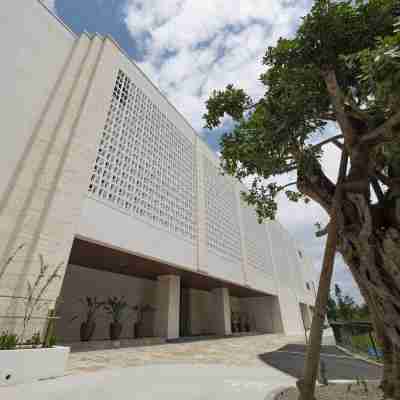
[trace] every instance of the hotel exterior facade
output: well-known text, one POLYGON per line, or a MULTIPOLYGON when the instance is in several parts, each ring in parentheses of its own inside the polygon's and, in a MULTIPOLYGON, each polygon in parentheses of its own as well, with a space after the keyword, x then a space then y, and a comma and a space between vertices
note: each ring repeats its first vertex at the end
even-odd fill
MULTIPOLYGON (((145 315, 141 335, 172 339, 182 336, 209 334, 227 335, 231 333, 232 315, 243 313, 252 331, 301 335, 310 323, 310 309, 315 299, 315 273, 310 262, 278 222, 258 223, 254 210, 241 201, 240 192, 245 189, 239 182, 220 174, 218 159, 180 114, 111 38, 83 33, 79 38, 37 0, 14 0, 6 5, 7 17, 1 16, 0 33, 6 40, 2 52, 2 141, 0 163, 2 178, 0 182, 0 330, 16 330, 20 327, 28 281, 33 283, 40 270, 40 254, 51 267, 64 262, 59 278, 51 283, 44 297, 45 305, 39 313, 44 314, 58 299, 56 332, 59 339, 66 342, 79 341, 79 325, 85 315, 79 300, 88 296, 104 299, 110 296, 123 296, 130 305, 148 304, 153 310, 145 315), (21 244, 21 249, 6 269, 6 261, 21 244)), ((94 338, 103 339, 107 337, 109 317, 100 314, 94 338)), ((122 337, 130 338, 132 334, 131 323, 124 323, 122 337)), ((43 329, 43 320, 38 318, 32 330, 43 329)))

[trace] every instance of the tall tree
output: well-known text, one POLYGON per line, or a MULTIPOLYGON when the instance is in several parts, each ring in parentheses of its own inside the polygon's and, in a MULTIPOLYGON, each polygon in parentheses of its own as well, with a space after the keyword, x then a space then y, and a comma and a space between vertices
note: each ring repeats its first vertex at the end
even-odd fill
POLYGON ((324 146, 329 142, 346 151, 351 162, 345 181, 338 186, 342 199, 337 211, 338 247, 368 305, 375 328, 384 345, 385 369, 383 384, 386 393, 400 398, 400 280, 400 34, 396 29, 400 8, 398 0, 365 0, 347 1, 317 0, 292 39, 281 38, 275 47, 268 48, 263 60, 266 70, 259 79, 265 86, 265 95, 260 100, 254 101, 243 90, 232 85, 221 91, 214 91, 207 102, 206 125, 210 130, 220 125, 226 114, 235 120, 235 127, 221 138, 223 169, 239 179, 252 177, 250 191, 243 196, 250 204, 255 205, 260 219, 274 218, 277 209, 276 196, 283 190, 290 200, 297 201, 302 198, 315 201, 330 215, 337 185, 324 173, 321 162, 324 146), (296 181, 286 185, 279 185, 273 177, 289 172, 296 172, 296 181), (322 138, 328 123, 336 124, 339 131, 334 137, 322 138), (290 184, 297 186, 297 190, 288 190, 290 184))
POLYGON ((330 294, 328 298, 327 313, 326 312, 328 320, 329 321, 336 321, 338 318, 338 308, 335 300, 330 294))
POLYGON ((354 299, 348 294, 343 295, 340 286, 337 284, 335 284, 335 296, 337 300, 339 318, 343 320, 348 321, 352 320, 356 312, 356 304, 354 299))

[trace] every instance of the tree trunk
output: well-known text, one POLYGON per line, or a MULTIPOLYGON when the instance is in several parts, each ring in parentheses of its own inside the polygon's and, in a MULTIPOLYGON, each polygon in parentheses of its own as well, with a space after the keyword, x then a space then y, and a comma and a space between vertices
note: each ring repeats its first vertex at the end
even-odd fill
POLYGON ((382 346, 384 367, 382 380, 380 385, 383 392, 386 398, 391 398, 394 394, 394 361, 395 363, 394 356, 394 351, 392 344, 385 334, 382 343, 381 341, 382 346))
POLYGON ((337 238, 337 231, 336 224, 331 222, 329 228, 322 269, 318 289, 310 333, 310 338, 305 361, 305 367, 304 378, 297 381, 297 386, 300 394, 298 400, 310 400, 314 399, 315 388, 317 379, 323 330, 323 326, 325 319, 328 300, 336 250, 337 238))
POLYGON ((323 330, 323 326, 326 316, 326 312, 328 301, 338 239, 338 223, 339 215, 338 211, 341 206, 342 196, 341 185, 344 181, 346 175, 348 158, 347 151, 343 149, 338 174, 338 182, 332 204, 331 217, 328 230, 328 236, 326 244, 315 307, 310 333, 310 340, 306 354, 304 378, 297 381, 297 386, 300 394, 298 400, 310 400, 314 399, 315 388, 318 371, 323 330))
POLYGON ((352 263, 351 259, 346 259, 346 253, 341 252, 347 264, 353 272, 353 276, 368 307, 371 315, 371 321, 373 325, 375 333, 383 353, 383 359, 384 365, 383 374, 380 386, 386 397, 388 398, 392 397, 394 392, 393 376, 394 370, 393 371, 394 357, 394 352, 392 343, 385 331, 385 327, 374 297, 371 294, 368 287, 355 267, 352 263))
POLYGON ((393 375, 392 382, 394 391, 393 395, 393 399, 396 400, 400 400, 400 347, 396 346, 394 346, 393 357, 393 375))
POLYGON ((396 227, 378 228, 371 216, 371 208, 362 196, 353 194, 348 196, 353 204, 358 208, 358 221, 353 220, 353 229, 343 228, 339 249, 351 271, 354 278, 370 310, 373 325, 379 341, 382 347, 384 360, 384 367, 381 385, 386 397, 400 400, 400 348, 399 344, 400 338, 400 232, 396 227), (359 229, 354 229, 355 225, 359 229))

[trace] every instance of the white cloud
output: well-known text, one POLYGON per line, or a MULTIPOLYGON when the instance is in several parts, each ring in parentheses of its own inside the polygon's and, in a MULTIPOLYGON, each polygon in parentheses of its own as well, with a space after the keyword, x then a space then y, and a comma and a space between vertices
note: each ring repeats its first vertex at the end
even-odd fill
MULTIPOLYGON (((287 37, 293 33, 301 18, 311 7, 312 0, 291 1, 275 0, 268 1, 262 0, 203 0, 199 1, 179 0, 126 0, 124 21, 132 37, 145 53, 139 65, 163 92, 191 123, 196 130, 200 131, 204 123, 201 118, 205 110, 205 101, 213 89, 221 89, 231 82, 243 88, 254 97, 262 96, 264 89, 258 79, 259 75, 265 68, 261 63, 267 47, 275 44, 279 37, 287 37)), ((325 223, 327 219, 325 212, 316 204, 291 203, 283 195, 280 199, 278 217, 282 223, 303 246, 313 259, 317 269, 321 265, 324 240, 315 238, 315 222, 325 223)), ((336 180, 338 162, 338 153, 333 146, 329 146, 323 158, 324 170, 331 179, 336 180)), ((335 276, 338 281, 348 286, 349 281, 343 262, 339 260, 335 276)), ((279 183, 289 182, 290 177, 279 177, 279 183)), ((333 125, 330 129, 331 134, 336 130, 333 125)))
POLYGON ((195 129, 200 130, 203 124, 201 117, 205 110, 204 104, 211 90, 225 87, 228 83, 234 83, 244 88, 252 95, 262 95, 263 89, 257 78, 263 69, 261 62, 267 46, 275 44, 279 37, 289 35, 309 7, 308 0, 294 2, 290 7, 287 2, 277 0, 266 3, 261 0, 239 0, 233 3, 229 0, 204 0, 200 1, 178 0, 127 0, 125 8, 125 23, 131 35, 145 51, 144 60, 139 64, 149 76, 192 123, 195 129))

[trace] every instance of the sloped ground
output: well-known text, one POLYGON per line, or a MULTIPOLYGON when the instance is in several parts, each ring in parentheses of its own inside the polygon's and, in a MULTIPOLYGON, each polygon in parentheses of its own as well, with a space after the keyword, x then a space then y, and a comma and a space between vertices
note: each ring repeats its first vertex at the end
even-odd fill
POLYGON ((0 389, 0 398, 10 400, 101 400, 120 399, 155 400, 265 400, 267 395, 281 386, 287 387, 294 384, 294 379, 269 366, 257 367, 243 367, 206 364, 199 365, 189 364, 162 364, 116 369, 106 369, 93 373, 78 374, 56 379, 0 389))
POLYGON ((265 367, 265 363, 259 358, 260 354, 274 351, 290 343, 303 343, 305 337, 299 336, 288 336, 267 334, 251 336, 203 340, 196 338, 192 342, 172 343, 152 346, 72 353, 69 358, 68 373, 73 374, 96 371, 112 368, 122 368, 147 365, 179 363, 199 365, 204 364, 221 364, 229 366, 252 366, 265 367))
MULTIPOLYGON (((356 379, 371 380, 377 380, 381 378, 382 370, 380 366, 353 357, 333 346, 323 346, 321 350, 321 361, 324 363, 326 379, 331 380, 352 380, 356 379)), ((260 359, 268 365, 276 368, 285 373, 297 378, 303 377, 306 346, 298 344, 288 344, 276 351, 266 353, 259 355, 260 359)))
POLYGON ((142 347, 71 353, 67 376, 35 383, 0 389, 0 399, 29 400, 55 399, 60 400, 107 400, 112 399, 159 400, 234 400, 238 399, 265 400, 268 394, 278 389, 294 385, 296 379, 264 363, 258 356, 262 352, 275 350, 291 342, 301 342, 302 337, 287 337, 280 335, 259 335, 251 336, 204 340, 194 339, 194 341, 142 347))

